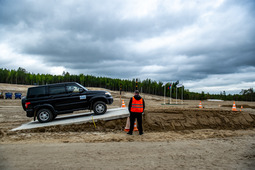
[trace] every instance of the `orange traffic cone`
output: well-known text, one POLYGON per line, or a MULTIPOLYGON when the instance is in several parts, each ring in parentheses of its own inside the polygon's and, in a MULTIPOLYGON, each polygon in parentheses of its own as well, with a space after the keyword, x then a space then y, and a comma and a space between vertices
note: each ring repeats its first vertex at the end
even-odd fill
POLYGON ((243 106, 241 106, 240 112, 242 108, 243 110, 243 106))
MULTIPOLYGON (((128 117, 127 119, 126 126, 124 130, 124 131, 129 132, 130 128, 130 118, 128 117)), ((134 127, 133 131, 138 131, 136 124, 136 120, 134 123, 134 127)))
POLYGON ((232 109, 232 111, 237 111, 235 103, 235 101, 234 101, 232 109))
POLYGON ((129 132, 130 125, 130 121, 129 116, 127 119, 126 126, 124 130, 124 131, 129 132))
POLYGON ((136 120, 134 123, 134 127, 133 131, 138 131, 136 123, 136 120))
POLYGON ((199 108, 203 108, 200 100, 199 107, 199 108))
POLYGON ((122 101, 122 108, 125 107, 126 107, 123 99, 122 101))

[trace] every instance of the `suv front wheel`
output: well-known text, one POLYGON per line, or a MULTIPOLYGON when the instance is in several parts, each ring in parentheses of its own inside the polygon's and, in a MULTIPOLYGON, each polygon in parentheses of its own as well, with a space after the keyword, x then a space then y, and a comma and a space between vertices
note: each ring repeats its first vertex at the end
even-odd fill
POLYGON ((43 123, 51 121, 53 119, 53 115, 51 111, 48 109, 40 109, 37 113, 37 118, 40 123, 43 123))
POLYGON ((107 111, 107 107, 105 103, 101 101, 97 101, 93 106, 93 110, 96 115, 100 115, 105 113, 107 111))

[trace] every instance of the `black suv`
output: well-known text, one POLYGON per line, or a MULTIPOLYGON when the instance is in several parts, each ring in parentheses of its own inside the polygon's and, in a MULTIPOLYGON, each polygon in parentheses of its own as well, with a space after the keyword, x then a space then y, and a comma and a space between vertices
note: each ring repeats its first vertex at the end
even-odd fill
POLYGON ((52 121, 58 114, 71 113, 75 111, 87 109, 93 110, 95 114, 104 114, 107 110, 106 104, 113 104, 113 98, 109 92, 105 91, 92 91, 87 89, 81 85, 75 82, 69 82, 67 83, 62 83, 46 85, 28 88, 27 96, 22 98, 22 105, 27 114, 27 117, 34 117, 34 120, 37 116, 38 121, 42 123, 52 121))

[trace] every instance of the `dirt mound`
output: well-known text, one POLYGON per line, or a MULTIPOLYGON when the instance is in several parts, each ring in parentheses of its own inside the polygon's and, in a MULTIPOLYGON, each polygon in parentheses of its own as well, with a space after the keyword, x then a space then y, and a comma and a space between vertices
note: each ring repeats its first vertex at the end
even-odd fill
POLYGON ((149 129, 153 131, 157 131, 180 130, 203 129, 207 128, 212 129, 228 129, 232 130, 237 129, 244 129, 251 128, 255 127, 255 116, 247 113, 241 112, 236 112, 221 110, 204 110, 206 109, 201 110, 197 109, 191 110, 181 110, 156 110, 153 112, 147 114, 145 118, 145 129, 149 129))
MULTIPOLYGON (((161 109, 154 110, 145 112, 143 119, 143 124, 145 131, 156 132, 175 131, 184 130, 207 129, 226 129, 231 130, 244 129, 255 128, 255 116, 247 113, 241 112, 236 112, 221 110, 210 110, 202 109, 204 110, 196 109, 192 110, 188 109, 177 109, 175 110, 161 109)), ((28 130, 24 130, 21 132, 89 132, 93 131, 108 132, 120 131, 124 130, 126 122, 126 118, 122 119, 107 121, 96 121, 96 128, 93 123, 76 124, 59 126, 54 126, 34 129, 28 130)))

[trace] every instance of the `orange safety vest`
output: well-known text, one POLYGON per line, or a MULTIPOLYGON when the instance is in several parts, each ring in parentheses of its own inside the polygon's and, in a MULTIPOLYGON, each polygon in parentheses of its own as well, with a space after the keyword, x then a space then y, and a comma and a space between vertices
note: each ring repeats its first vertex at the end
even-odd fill
POLYGON ((142 113, 143 111, 143 99, 141 98, 140 100, 136 100, 133 96, 132 103, 130 111, 133 112, 142 113))

